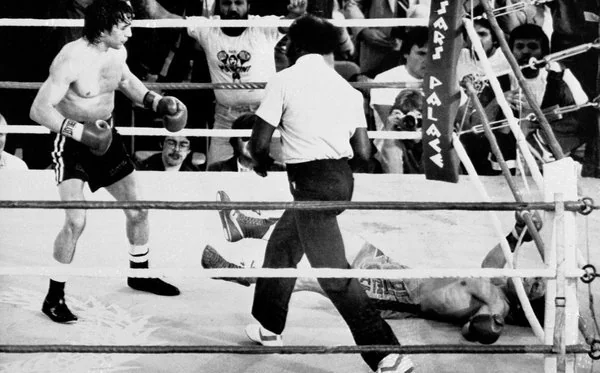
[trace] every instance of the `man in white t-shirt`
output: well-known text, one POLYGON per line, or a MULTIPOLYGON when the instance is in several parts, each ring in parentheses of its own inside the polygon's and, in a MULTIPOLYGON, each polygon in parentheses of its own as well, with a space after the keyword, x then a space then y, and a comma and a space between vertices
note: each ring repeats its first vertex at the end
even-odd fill
MULTIPOLYGON (((424 27, 415 27, 410 29, 407 33, 402 46, 401 52, 407 62, 403 65, 400 65, 375 76, 373 82, 393 82, 422 83, 425 74, 426 60, 428 49, 428 28, 424 27)), ((385 130, 386 126, 386 122, 396 98, 403 88, 376 88, 371 90, 370 97, 370 106, 373 111, 376 130, 381 131, 385 130)), ((375 139, 373 142, 378 151, 375 157, 382 163, 386 161, 381 158, 381 154, 384 142, 383 139, 375 139)), ((401 160, 399 160, 400 164, 399 166, 402 170, 401 160)))
MULTIPOLYGON (((274 55, 274 48, 284 35, 280 29, 272 27, 226 27, 218 28, 202 26, 190 26, 187 33, 196 40, 205 51, 212 83, 231 83, 266 82, 276 71, 274 55)), ((216 89, 215 94, 216 102, 214 122, 214 129, 230 129, 234 120, 241 114, 256 111, 264 94, 264 89, 216 89)), ((233 157, 233 150, 227 137, 212 137, 207 156, 207 171, 226 171, 223 162, 233 157)), ((246 19, 254 19, 259 17, 249 16, 250 5, 247 0, 221 0, 218 4, 220 12, 220 18, 225 20, 246 19)), ((288 7, 289 15, 285 18, 294 18, 306 12, 306 0, 290 0, 288 7)), ((266 19, 278 19, 277 15, 259 18, 266 19)), ((189 17, 189 19, 200 19, 203 17, 189 17)))
POLYGON ((24 161, 17 157, 5 151, 4 150, 7 134, 5 132, 8 126, 4 116, 0 113, 0 170, 27 170, 28 167, 24 161))

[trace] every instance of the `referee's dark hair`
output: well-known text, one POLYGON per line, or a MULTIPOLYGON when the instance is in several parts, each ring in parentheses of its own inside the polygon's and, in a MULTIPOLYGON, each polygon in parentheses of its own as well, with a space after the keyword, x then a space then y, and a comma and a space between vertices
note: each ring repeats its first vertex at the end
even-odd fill
POLYGON ((338 42, 338 33, 336 27, 325 19, 310 15, 305 15, 296 19, 289 28, 288 33, 288 37, 290 41, 290 46, 296 49, 296 51, 304 54, 313 53, 324 55, 335 52, 338 42))

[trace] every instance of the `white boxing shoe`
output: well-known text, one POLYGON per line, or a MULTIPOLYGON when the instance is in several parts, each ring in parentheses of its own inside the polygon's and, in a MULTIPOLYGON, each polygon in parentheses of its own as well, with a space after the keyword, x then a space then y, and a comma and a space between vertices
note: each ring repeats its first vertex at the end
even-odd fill
POLYGON ((246 326, 245 332, 249 339, 264 346, 271 347, 283 347, 282 336, 271 332, 270 332, 258 324, 251 324, 246 326))

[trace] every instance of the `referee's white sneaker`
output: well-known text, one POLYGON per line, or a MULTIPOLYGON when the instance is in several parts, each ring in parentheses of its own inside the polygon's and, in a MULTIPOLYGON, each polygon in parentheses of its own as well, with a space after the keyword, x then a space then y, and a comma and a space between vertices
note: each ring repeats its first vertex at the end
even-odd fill
POLYGON ((271 332, 264 328, 258 324, 251 324, 246 326, 245 332, 249 339, 264 346, 271 347, 279 347, 283 346, 282 336, 271 332))
POLYGON ((406 356, 402 356, 398 354, 389 354, 379 362, 378 367, 376 373, 409 373, 414 371, 414 366, 410 358, 406 356))

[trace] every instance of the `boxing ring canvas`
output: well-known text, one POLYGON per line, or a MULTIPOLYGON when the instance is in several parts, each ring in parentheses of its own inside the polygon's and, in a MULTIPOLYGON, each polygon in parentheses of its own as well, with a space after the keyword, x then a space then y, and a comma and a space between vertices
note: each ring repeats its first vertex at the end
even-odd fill
MULTIPOLYGON (((244 326, 253 320, 250 313, 254 289, 219 280, 173 276, 167 279, 183 291, 178 297, 163 297, 137 292, 127 287, 125 277, 71 277, 67 284, 67 301, 80 320, 71 326, 53 323, 39 311, 49 282, 47 276, 0 276, 0 344, 251 345, 244 333, 244 326)), ((339 216, 340 227, 361 236, 401 263, 416 268, 477 268, 486 253, 498 242, 485 211, 408 211, 348 210, 339 216)), ((358 354, 329 355, 251 355, 197 354, 139 355, 131 354, 0 354, 0 372, 369 372, 358 354)), ((234 243, 225 241, 217 212, 213 210, 150 210, 151 267, 202 271, 201 252, 207 243, 232 255, 231 261, 245 261, 261 255, 265 242, 253 238, 234 243)), ((270 173, 266 179, 250 173, 193 173, 137 172, 142 200, 191 201, 214 201, 218 190, 225 190, 234 201, 291 201, 285 173, 270 173)), ((0 214, 0 267, 53 266, 52 245, 65 217, 62 209, 1 209, 0 214)), ((480 201, 466 175, 456 184, 426 180, 424 175, 378 175, 356 174, 354 201, 480 201)), ((293 294, 284 339, 285 345, 354 345, 350 332, 327 298, 313 293, 301 292, 293 294)), ((80 239, 72 268, 128 268, 128 259, 124 217, 122 210, 88 210, 86 230, 80 239)), ((419 372, 543 372, 543 356, 534 354, 507 355, 419 354, 412 357, 419 372)), ((33 170, 24 172, 4 171, 0 174, 0 200, 59 200, 51 170, 33 170)), ((402 344, 471 344, 460 336, 460 326, 407 316, 388 320, 402 344)), ((578 245, 584 254, 589 246, 590 263, 599 263, 599 214, 585 216, 577 215, 578 245)), ((507 325, 497 344, 536 344, 537 340, 529 328, 507 325)), ((494 202, 513 202, 503 177, 481 177, 494 202)), ((532 242, 521 249, 517 268, 538 268, 543 266, 532 242)), ((580 194, 599 200, 600 180, 580 179, 580 194)), ((578 292, 582 316, 589 315, 587 286, 579 282, 578 292)), ((600 363, 593 364, 586 354, 578 357, 578 370, 600 372, 600 363)), ((514 212, 497 212, 507 234, 514 223, 514 212)), ((92 195, 86 188, 85 197, 93 201, 113 200, 104 189, 92 195)), ((598 281, 592 283, 592 295, 598 308, 598 281)), ((276 210, 263 213, 277 215, 276 210)))

